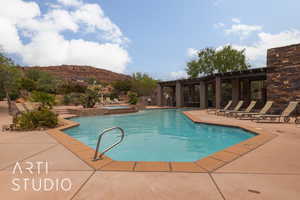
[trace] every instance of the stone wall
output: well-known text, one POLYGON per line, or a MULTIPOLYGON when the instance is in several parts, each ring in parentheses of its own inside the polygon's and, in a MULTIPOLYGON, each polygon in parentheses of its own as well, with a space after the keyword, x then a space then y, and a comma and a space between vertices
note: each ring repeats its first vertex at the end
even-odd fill
MULTIPOLYGON (((268 69, 267 78, 267 99, 275 102, 272 112, 275 113, 280 113, 282 109, 286 107, 289 101, 300 100, 300 44, 293 45, 284 47, 269 49, 267 53, 267 65, 268 69)), ((300 109, 298 108, 297 112, 300 114, 300 109)))
POLYGON ((111 109, 97 108, 93 108, 75 109, 69 109, 69 112, 76 115, 81 116, 91 116, 102 115, 119 114, 133 113, 138 111, 139 110, 133 107, 132 108, 120 109, 111 109))

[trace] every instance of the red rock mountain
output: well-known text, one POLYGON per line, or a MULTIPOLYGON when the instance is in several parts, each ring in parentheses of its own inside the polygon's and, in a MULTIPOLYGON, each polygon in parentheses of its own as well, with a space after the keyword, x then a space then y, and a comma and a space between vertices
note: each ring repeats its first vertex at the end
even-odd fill
POLYGON ((52 74, 67 80, 87 80, 90 78, 94 78, 98 80, 98 81, 105 82, 109 83, 118 80, 127 80, 131 78, 130 76, 123 74, 113 72, 108 70, 96 68, 91 66, 69 65, 62 65, 58 66, 54 66, 42 67, 37 66, 29 67, 22 67, 23 70, 33 69, 37 69, 43 71, 45 71, 52 74))

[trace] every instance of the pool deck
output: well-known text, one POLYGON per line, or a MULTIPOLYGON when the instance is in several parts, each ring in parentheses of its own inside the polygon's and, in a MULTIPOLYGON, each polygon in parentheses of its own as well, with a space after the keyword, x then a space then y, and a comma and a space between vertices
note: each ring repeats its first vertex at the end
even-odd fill
MULTIPOLYGON (((0 132, 0 193, 2 198, 7 199, 142 199, 209 199, 215 200, 222 199, 270 199, 275 200, 280 199, 298 200, 300 196, 300 125, 291 124, 265 124, 226 118, 212 115, 207 115, 205 111, 189 111, 185 113, 192 121, 216 124, 236 126, 251 130, 260 134, 255 141, 247 141, 218 154, 206 160, 202 165, 198 163, 181 163, 147 162, 121 162, 113 161, 107 157, 100 164, 90 161, 94 151, 88 147, 82 148, 82 143, 64 134, 60 134, 58 128, 46 131, 18 132, 0 132), (26 162, 44 161, 48 160, 49 166, 48 178, 58 178, 69 177, 72 182, 72 189, 67 192, 62 191, 38 192, 31 190, 15 192, 11 190, 11 180, 17 176, 31 178, 37 176, 37 170, 32 174, 28 172, 21 174, 13 174, 12 169, 17 161, 21 162, 22 169, 26 167, 26 162), (213 167, 216 163, 220 163, 217 167, 213 167)), ((0 125, 9 123, 12 119, 7 113, 7 107, 5 102, 0 102, 0 125)), ((77 125, 76 123, 66 120, 64 128, 77 125)))

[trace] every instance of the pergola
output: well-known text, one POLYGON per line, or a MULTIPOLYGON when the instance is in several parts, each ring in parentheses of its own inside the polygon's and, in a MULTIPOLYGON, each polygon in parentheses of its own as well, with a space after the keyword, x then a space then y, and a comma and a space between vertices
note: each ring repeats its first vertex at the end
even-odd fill
MULTIPOLYGON (((262 68, 256 68, 247 70, 213 74, 214 75, 205 76, 197 78, 185 79, 169 81, 159 82, 158 95, 158 105, 163 106, 167 105, 171 106, 182 107, 188 106, 199 107, 203 109, 209 107, 209 100, 209 96, 213 98, 210 101, 212 101, 216 108, 221 108, 222 104, 227 103, 222 101, 223 83, 231 85, 231 99, 234 105, 240 100, 251 101, 251 81, 262 81, 263 84, 267 77, 267 67, 262 68), (168 90, 168 94, 166 98, 165 94, 165 90, 168 90), (208 93, 210 90, 210 96, 208 93)), ((266 100, 266 92, 263 92, 261 99, 262 105, 266 100)))

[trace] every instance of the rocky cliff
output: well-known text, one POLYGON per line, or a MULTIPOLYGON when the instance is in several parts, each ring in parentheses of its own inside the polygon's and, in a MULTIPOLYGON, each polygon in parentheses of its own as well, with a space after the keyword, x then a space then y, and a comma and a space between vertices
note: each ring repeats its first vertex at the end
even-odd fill
POLYGON ((41 67, 36 66, 32 67, 22 67, 23 70, 34 69, 42 70, 67 80, 87 80, 90 78, 94 78, 98 80, 99 81, 109 83, 118 80, 127 80, 131 78, 130 76, 123 74, 113 72, 108 70, 96 68, 91 66, 68 65, 67 65, 63 65, 59 66, 55 66, 41 67))

